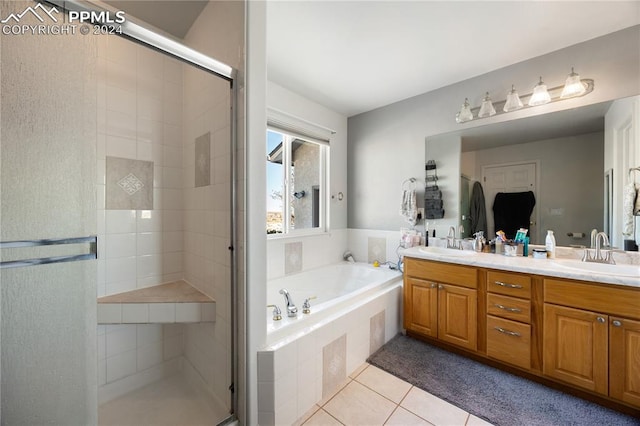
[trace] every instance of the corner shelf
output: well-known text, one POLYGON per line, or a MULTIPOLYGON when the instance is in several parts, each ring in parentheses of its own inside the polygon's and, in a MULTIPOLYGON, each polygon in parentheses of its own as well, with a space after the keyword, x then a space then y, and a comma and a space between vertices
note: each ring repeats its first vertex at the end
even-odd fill
POLYGON ((98 324, 135 324, 158 323, 182 323, 215 322, 216 304, 215 300, 204 294, 184 280, 154 286, 143 288, 98 298, 98 324))

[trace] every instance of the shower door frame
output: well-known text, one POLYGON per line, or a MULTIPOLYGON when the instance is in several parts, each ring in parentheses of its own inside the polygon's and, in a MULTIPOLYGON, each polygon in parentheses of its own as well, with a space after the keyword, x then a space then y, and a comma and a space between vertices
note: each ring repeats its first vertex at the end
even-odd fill
MULTIPOLYGON (((125 22, 119 25, 121 31, 114 34, 153 49, 204 71, 229 82, 230 96, 230 177, 231 181, 230 196, 230 239, 228 248, 230 255, 230 277, 231 347, 230 357, 232 377, 229 389, 231 393, 231 403, 230 416, 217 424, 228 424, 237 419, 238 401, 238 371, 239 319, 237 277, 236 267, 237 263, 237 190, 236 186, 237 180, 237 70, 230 66, 196 50, 191 48, 176 40, 160 33, 145 22, 127 17, 125 22)), ((44 2, 54 5, 65 11, 115 11, 117 10, 99 1, 91 0, 44 0, 44 2)))

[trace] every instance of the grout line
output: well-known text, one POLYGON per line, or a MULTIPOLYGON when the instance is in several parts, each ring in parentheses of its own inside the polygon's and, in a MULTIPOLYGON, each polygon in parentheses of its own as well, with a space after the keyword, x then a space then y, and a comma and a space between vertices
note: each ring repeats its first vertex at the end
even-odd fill
POLYGON ((400 405, 396 405, 396 406, 392 412, 390 414, 385 420, 383 423, 383 425, 386 425, 387 423, 396 411, 398 410, 399 406, 400 405))
POLYGON ((327 411, 323 409, 320 409, 323 411, 338 422, 339 423, 343 425, 345 424, 343 423, 338 419, 330 413, 327 411))

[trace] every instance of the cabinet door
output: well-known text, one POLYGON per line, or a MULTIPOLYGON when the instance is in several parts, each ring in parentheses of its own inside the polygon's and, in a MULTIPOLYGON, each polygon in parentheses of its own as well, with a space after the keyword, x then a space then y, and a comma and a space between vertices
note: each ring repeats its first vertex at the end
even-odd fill
POLYGON ((640 322, 627 319, 611 317, 610 322, 609 334, 610 338, 610 396, 628 403, 640 407, 640 322))
POLYGON ((608 316, 594 312, 568 308, 550 304, 544 304, 544 338, 543 371, 545 375, 550 376, 589 390, 604 394, 608 394, 608 316))
POLYGON ((438 301, 438 339, 472 350, 477 350, 477 290, 449 285, 439 284, 438 301))
POLYGON ((437 284, 433 282, 407 277, 405 283, 404 304, 404 326, 406 330, 414 331, 427 336, 437 337, 437 305, 438 301, 437 296, 437 284))

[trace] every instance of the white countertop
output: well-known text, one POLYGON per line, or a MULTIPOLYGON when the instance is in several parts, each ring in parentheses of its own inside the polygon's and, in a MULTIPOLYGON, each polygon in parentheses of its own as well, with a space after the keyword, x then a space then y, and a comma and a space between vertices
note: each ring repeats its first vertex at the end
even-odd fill
MULTIPOLYGON (((402 250, 401 254, 408 257, 472 266, 555 277, 594 282, 621 285, 640 288, 640 264, 636 263, 638 256, 614 253, 618 256, 630 260, 625 269, 635 272, 633 268, 637 268, 637 273, 634 277, 628 274, 622 275, 615 275, 611 273, 599 273, 587 270, 573 269, 551 259, 534 259, 530 257, 514 257, 489 253, 481 253, 471 252, 465 256, 426 252, 422 246, 402 250)), ((558 256, 558 260, 572 259, 577 262, 576 256, 577 252, 567 248, 564 256, 558 256)), ((617 260, 617 264, 623 264, 617 260)))

